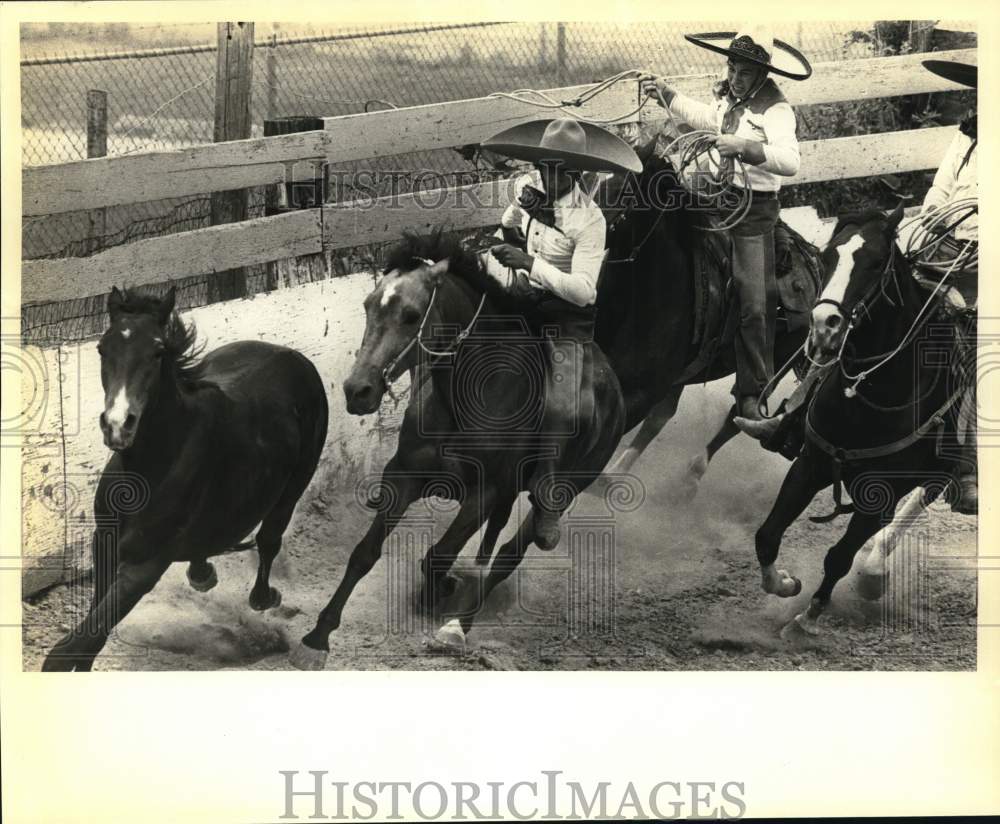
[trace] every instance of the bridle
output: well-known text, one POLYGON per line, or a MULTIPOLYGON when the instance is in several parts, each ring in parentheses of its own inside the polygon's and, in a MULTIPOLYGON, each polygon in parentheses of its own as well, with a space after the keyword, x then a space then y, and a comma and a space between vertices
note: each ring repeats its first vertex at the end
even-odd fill
MULTIPOLYGON (((416 345, 428 355, 435 358, 443 358, 455 355, 461 345, 471 332, 481 313, 485 303, 486 293, 483 293, 476 311, 472 319, 467 326, 458 333, 446 351, 436 351, 429 348, 421 338, 435 301, 437 292, 437 284, 432 289, 431 297, 416 332, 398 354, 391 359, 381 371, 381 376, 387 392, 394 401, 400 400, 392 390, 392 384, 395 379, 392 374, 400 363, 416 345)), ((425 266, 433 266, 435 262, 424 258, 414 258, 425 266)))

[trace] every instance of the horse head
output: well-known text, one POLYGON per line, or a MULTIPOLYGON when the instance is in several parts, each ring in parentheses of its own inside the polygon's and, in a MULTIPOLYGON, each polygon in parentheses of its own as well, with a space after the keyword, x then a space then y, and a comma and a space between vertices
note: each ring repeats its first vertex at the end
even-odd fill
POLYGON ((828 280, 812 311, 808 345, 811 352, 824 358, 837 357, 850 328, 858 324, 861 313, 869 308, 873 296, 882 289, 893 264, 896 230, 903 216, 903 203, 887 215, 877 209, 845 214, 839 218, 830 241, 823 252, 822 257, 828 280))
POLYGON ((363 338, 350 373, 343 385, 348 413, 356 415, 370 414, 377 409, 390 384, 416 363, 416 345, 419 334, 432 307, 432 298, 449 266, 449 259, 432 262, 415 257, 411 260, 412 268, 395 266, 387 271, 374 290, 364 300, 366 322, 363 338))
MULTIPOLYGON (((175 288, 171 288, 164 298, 121 290, 114 286, 106 302, 111 324, 100 340, 97 348, 101 359, 101 379, 105 397, 104 408, 99 420, 105 443, 111 450, 120 451, 130 448, 136 437, 143 414, 155 401, 160 390, 164 371, 170 359, 164 356, 174 353, 178 330, 171 323, 175 300, 175 288)), ((185 335, 181 351, 186 350, 190 342, 185 335)))

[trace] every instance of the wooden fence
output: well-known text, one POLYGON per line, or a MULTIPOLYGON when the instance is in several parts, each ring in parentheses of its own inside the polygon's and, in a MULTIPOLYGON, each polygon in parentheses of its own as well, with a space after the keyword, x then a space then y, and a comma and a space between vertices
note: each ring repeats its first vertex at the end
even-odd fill
MULTIPOLYGON (((545 116, 541 110, 508 98, 484 98, 324 119, 324 130, 137 155, 99 158, 22 170, 23 214, 31 217, 285 182, 292 166, 295 179, 313 180, 315 162, 336 164, 479 142, 505 127, 545 116)), ((508 184, 496 181, 357 203, 342 203, 133 242, 86 258, 23 261, 22 302, 46 302, 100 295, 115 285, 139 285, 222 271, 397 238, 403 229, 442 225, 463 229, 496 224, 507 201, 508 184)), ((23 450, 23 578, 25 595, 61 579, 77 564, 86 564, 91 492, 106 455, 96 424, 101 398, 97 356, 92 342, 33 350, 38 408, 23 450)), ((371 284, 365 275, 353 275, 257 297, 254 302, 232 301, 192 310, 199 331, 213 345, 244 337, 261 337, 299 348, 316 361, 331 394, 333 414, 326 452, 345 466, 365 467, 372 462, 372 440, 391 432, 400 410, 359 422, 337 412, 336 393, 361 333, 360 299, 371 284)), ((935 168, 955 132, 952 126, 806 142, 801 145, 802 167, 793 184, 935 168)), ((921 55, 818 64, 810 81, 782 84, 791 104, 825 103, 962 89, 922 69, 921 55)), ((640 96, 636 82, 622 82, 579 109, 580 116, 607 119, 635 110, 640 96)), ((707 97, 712 76, 677 78, 676 87, 696 97, 707 97)), ((976 62, 975 49, 935 53, 936 58, 976 62)), ((550 91, 558 99, 572 100, 585 86, 550 91)), ((634 119, 662 116, 661 110, 649 105, 634 119)))

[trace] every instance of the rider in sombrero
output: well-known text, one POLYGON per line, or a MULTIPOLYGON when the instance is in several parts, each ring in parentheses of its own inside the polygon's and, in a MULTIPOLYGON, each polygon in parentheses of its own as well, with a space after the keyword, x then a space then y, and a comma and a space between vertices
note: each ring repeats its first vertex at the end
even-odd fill
MULTIPOLYGON (((795 114, 770 75, 802 80, 812 75, 809 63, 797 50, 774 38, 765 26, 749 25, 739 32, 717 32, 684 36, 689 42, 728 57, 726 79, 718 85, 716 101, 702 104, 676 91, 663 79, 648 74, 642 78, 642 90, 666 107, 671 117, 696 128, 718 132, 714 146, 722 158, 741 158, 746 167, 745 180, 737 167, 736 184, 752 190, 752 203, 746 216, 730 230, 733 238, 732 270, 740 307, 740 328, 736 339, 737 393, 741 417, 759 420, 759 397, 773 375, 773 347, 777 300, 775 276, 774 230, 781 208, 777 197, 783 178, 797 174, 800 163, 795 114)), ((712 162, 704 155, 703 163, 712 162)))
MULTIPOLYGON (((961 123, 946 153, 922 205, 923 224, 928 231, 939 233, 951 225, 951 230, 935 251, 946 257, 952 257, 969 242, 978 243, 978 215, 974 212, 965 213, 960 220, 939 220, 938 216, 953 203, 978 198, 977 165, 977 116, 973 113, 961 123)), ((741 430, 760 440, 766 448, 792 457, 801 447, 803 437, 802 414, 813 391, 831 366, 812 366, 803 380, 784 403, 783 411, 772 418, 759 421, 736 420, 741 430)), ((959 459, 958 490, 953 509, 964 514, 975 514, 978 510, 975 379, 973 375, 962 403, 965 441, 959 459)), ((966 306, 973 327, 978 288, 978 264, 973 262, 952 273, 949 303, 966 306)), ((952 61, 927 60, 922 63, 927 70, 967 87, 977 88, 977 66, 952 61)), ((917 261, 918 276, 923 265, 935 263, 931 261, 917 261)), ((940 277, 940 265, 931 276, 935 283, 940 277)), ((913 224, 909 231, 918 231, 917 225, 913 224)))
POLYGON ((500 220, 505 242, 495 246, 483 257, 487 273, 513 293, 533 296, 526 313, 536 333, 547 328, 542 338, 546 362, 545 399, 540 431, 547 439, 528 485, 532 495, 536 545, 547 550, 558 544, 561 510, 555 474, 581 431, 578 421, 586 421, 594 409, 591 348, 593 338, 597 284, 605 252, 606 222, 602 212, 581 184, 581 175, 587 172, 640 172, 643 166, 629 144, 598 126, 566 118, 528 122, 508 129, 483 142, 482 147, 508 157, 532 162, 534 169, 514 181, 514 198, 500 220))

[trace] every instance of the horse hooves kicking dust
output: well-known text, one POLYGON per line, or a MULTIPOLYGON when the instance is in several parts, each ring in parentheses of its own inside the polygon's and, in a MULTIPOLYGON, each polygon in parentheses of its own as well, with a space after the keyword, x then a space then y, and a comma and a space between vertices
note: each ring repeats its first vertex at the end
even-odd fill
POLYGON ((297 669, 304 671, 319 671, 324 670, 328 656, 328 652, 311 648, 300 642, 292 647, 289 652, 289 662, 297 669))
POLYGON ((427 646, 432 650, 439 650, 455 652, 463 652, 466 648, 466 634, 458 619, 451 619, 435 633, 434 643, 427 646))
POLYGON ((269 587, 267 596, 263 598, 257 595, 255 591, 251 592, 249 599, 249 604, 254 611, 262 612, 279 607, 282 602, 282 597, 280 591, 273 587, 269 587))
POLYGON ((774 568, 763 571, 762 589, 769 594, 773 594, 783 598, 795 597, 803 590, 801 580, 791 575, 785 569, 773 570, 774 568))

